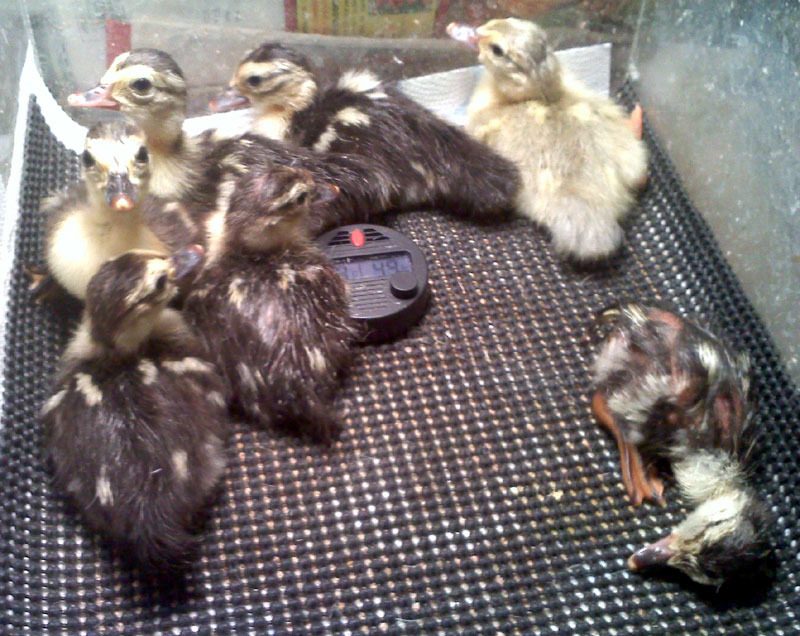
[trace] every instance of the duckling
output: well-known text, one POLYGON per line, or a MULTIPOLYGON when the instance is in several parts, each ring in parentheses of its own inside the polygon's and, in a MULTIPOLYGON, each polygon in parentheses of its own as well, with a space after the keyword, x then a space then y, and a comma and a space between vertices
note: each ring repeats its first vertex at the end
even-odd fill
POLYGON ((310 220, 314 234, 341 224, 358 222, 391 206, 392 193, 396 190, 389 172, 367 159, 336 153, 315 153, 256 135, 223 139, 210 130, 197 137, 189 137, 182 128, 186 113, 187 91, 183 73, 173 58, 163 51, 152 49, 135 49, 117 57, 103 76, 100 85, 88 91, 71 95, 68 102, 71 106, 119 110, 143 128, 151 156, 150 187, 152 195, 181 207, 168 218, 177 221, 186 246, 201 237, 207 214, 213 211, 217 197, 221 171, 219 163, 235 150, 240 161, 249 159, 250 164, 270 165, 274 164, 303 166, 321 181, 338 184, 343 196, 315 208, 315 218, 310 220))
POLYGON ((347 288, 323 254, 311 244, 305 221, 315 207, 336 195, 335 189, 316 183, 306 170, 277 165, 267 170, 229 168, 223 179, 218 209, 207 222, 208 259, 186 299, 185 312, 198 333, 202 334, 211 353, 231 386, 233 399, 240 410, 259 425, 279 425, 328 443, 339 428, 331 403, 338 376, 349 363, 356 330, 348 312, 347 288))
POLYGON ((88 283, 104 262, 131 249, 142 248, 167 254, 168 248, 149 227, 146 218, 151 214, 145 211, 150 171, 150 156, 141 131, 134 125, 116 122, 98 124, 89 129, 81 159, 83 179, 65 191, 44 201, 41 209, 48 216, 45 240, 45 259, 50 273, 67 292, 80 299, 85 298, 88 283))
POLYGON ((197 542, 195 526, 199 512, 210 501, 225 467, 226 406, 227 394, 214 365, 206 358, 203 347, 177 311, 166 307, 185 278, 200 266, 203 251, 196 247, 177 252, 171 259, 148 251, 131 251, 105 263, 89 283, 84 318, 64 354, 53 394, 40 411, 45 428, 45 451, 53 469, 55 487, 67 496, 90 527, 123 548, 141 566, 168 569, 183 564, 197 542))
POLYGON ((202 158, 207 149, 208 136, 192 137, 185 134, 182 127, 186 116, 187 102, 187 86, 183 72, 171 56, 157 49, 139 48, 118 55, 101 78, 99 85, 89 91, 74 93, 68 97, 68 104, 74 107, 119 110, 143 130, 151 157, 151 191, 157 196, 167 199, 185 201, 197 193, 200 187, 202 158))
MULTIPOLYGON (((309 210, 304 222, 310 236, 315 236, 324 231, 341 225, 366 221, 381 211, 389 209, 395 196, 391 176, 379 166, 372 165, 368 159, 341 153, 315 153, 303 148, 296 148, 287 153, 276 153, 274 144, 279 144, 249 132, 237 138, 220 141, 208 155, 204 179, 210 183, 222 183, 228 178, 228 193, 237 188, 239 182, 226 176, 252 170, 260 174, 276 167, 297 168, 309 173, 315 182, 329 184, 339 195, 319 198, 309 210)), ((208 218, 217 209, 216 205, 209 208, 204 218, 208 218)))
POLYGON ((310 148, 317 152, 335 152, 367 158, 375 168, 391 176, 394 208, 440 207, 458 215, 492 218, 511 209, 520 187, 520 177, 515 166, 485 145, 474 140, 462 130, 449 124, 367 70, 350 70, 342 74, 333 85, 321 88, 306 58, 281 44, 266 42, 246 55, 238 65, 227 91, 211 102, 212 109, 220 111, 252 104, 255 112, 253 130, 260 134, 310 148))
POLYGON ((510 18, 490 21, 476 29, 452 23, 448 28, 451 36, 476 48, 485 70, 468 106, 467 130, 519 166, 523 181, 516 207, 520 213, 543 225, 550 231, 555 252, 578 261, 594 261, 608 257, 618 250, 624 237, 619 222, 631 208, 636 190, 645 182, 647 164, 646 148, 636 131, 636 120, 629 121, 619 106, 607 98, 591 91, 563 70, 548 43, 546 33, 533 22, 510 18))
POLYGON ((663 504, 663 485, 656 460, 668 462, 682 494, 695 509, 667 537, 634 553, 628 562, 631 569, 638 570, 660 564, 677 568, 699 583, 713 586, 751 571, 769 557, 768 529, 771 519, 767 509, 747 482, 745 465, 748 448, 744 442, 752 419, 746 402, 749 382, 747 356, 735 355, 720 339, 698 325, 661 307, 630 304, 604 312, 603 319, 616 324, 597 355, 594 367, 595 390, 592 405, 597 420, 614 435, 620 452, 623 483, 634 506, 647 499, 663 504))

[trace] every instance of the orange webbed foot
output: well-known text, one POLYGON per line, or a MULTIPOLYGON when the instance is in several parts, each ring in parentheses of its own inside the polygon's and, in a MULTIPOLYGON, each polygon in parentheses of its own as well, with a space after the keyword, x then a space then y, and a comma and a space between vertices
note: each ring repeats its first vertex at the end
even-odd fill
POLYGON ((636 139, 640 141, 643 137, 643 110, 640 104, 637 103, 629 115, 628 124, 636 139))
POLYGON ((32 264, 24 265, 24 271, 28 280, 28 292, 35 303, 40 304, 56 297, 59 289, 59 286, 46 269, 40 267, 32 264))
POLYGON ((645 471, 641 455, 636 447, 627 441, 608 407, 607 401, 602 392, 598 391, 594 394, 592 401, 592 410, 599 423, 613 435, 618 446, 623 484, 633 506, 639 506, 643 501, 648 500, 663 504, 663 483, 651 468, 650 472, 645 471))

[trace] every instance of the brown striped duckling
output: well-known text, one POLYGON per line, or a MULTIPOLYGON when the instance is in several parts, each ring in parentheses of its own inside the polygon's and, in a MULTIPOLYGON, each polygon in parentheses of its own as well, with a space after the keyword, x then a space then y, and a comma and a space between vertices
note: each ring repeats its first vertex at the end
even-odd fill
POLYGON ((317 184, 307 171, 277 165, 267 170, 228 171, 222 182, 219 206, 207 223, 208 260, 186 299, 185 311, 191 323, 203 337, 216 362, 231 385, 233 400, 244 414, 262 426, 279 425, 328 443, 339 427, 331 402, 340 374, 351 358, 351 343, 356 333, 348 311, 347 287, 323 254, 310 243, 306 222, 313 207, 336 194, 330 187, 317 184))
POLYGON ((337 225, 362 221, 392 206, 396 190, 389 173, 367 159, 336 153, 315 153, 253 134, 229 139, 217 138, 212 132, 191 138, 182 128, 186 113, 187 91, 183 73, 173 58, 163 51, 152 49, 134 49, 117 57, 106 72, 98 86, 86 92, 71 94, 69 102, 72 106, 119 110, 143 128, 151 156, 151 193, 182 207, 172 212, 163 226, 173 223, 186 236, 184 244, 195 241, 208 213, 214 208, 221 179, 221 161, 235 150, 239 162, 262 166, 277 165, 303 166, 322 182, 336 183, 343 195, 315 208, 315 217, 309 220, 311 231, 316 233, 337 225))
POLYGON ((343 73, 332 85, 321 88, 306 58, 295 51, 280 44, 267 42, 247 54, 238 65, 227 91, 212 101, 211 108, 219 111, 252 104, 255 112, 253 131, 260 134, 310 148, 317 152, 334 152, 367 158, 379 173, 390 175, 394 207, 405 209, 420 207, 440 207, 459 215, 492 218, 511 210, 520 187, 520 177, 514 165, 483 144, 475 141, 461 129, 447 123, 368 71, 352 70, 343 73))
POLYGON ((630 304, 604 312, 603 319, 615 324, 597 356, 594 367, 595 391, 592 404, 597 421, 614 435, 620 452, 623 483, 634 506, 647 499, 663 504, 663 484, 657 461, 667 462, 685 500, 696 508, 666 537, 634 553, 627 562, 634 571, 662 564, 679 569, 700 584, 719 585, 724 581, 753 573, 758 565, 767 564, 770 551, 767 531, 772 520, 766 506, 747 483, 745 463, 750 446, 746 443, 751 417, 747 402, 749 380, 747 356, 735 355, 721 340, 697 324, 659 307, 630 304))
POLYGON ((69 95, 68 104, 74 107, 119 110, 143 130, 151 159, 151 191, 157 196, 172 200, 186 200, 199 188, 202 175, 202 159, 206 150, 207 137, 191 137, 182 131, 187 109, 187 85, 182 71, 171 56, 157 49, 141 48, 123 53, 116 57, 102 77, 99 85, 88 91, 69 95))
POLYGON ((116 122, 97 124, 89 130, 81 157, 82 180, 61 193, 44 200, 41 210, 48 216, 45 238, 45 258, 49 272, 69 293, 80 299, 85 298, 88 283, 104 262, 132 249, 146 249, 167 253, 167 247, 148 226, 146 204, 150 175, 150 156, 141 130, 131 124, 116 122))
POLYGON ((448 29, 452 37, 475 48, 485 71, 469 103, 467 130, 517 165, 524 181, 516 205, 519 212, 550 230, 555 252, 579 261, 593 261, 609 257, 622 245, 623 233, 619 223, 632 206, 636 192, 646 179, 647 153, 640 135, 632 134, 632 125, 621 108, 606 97, 592 91, 562 69, 542 29, 532 22, 510 18, 490 21, 476 29, 463 25, 452 24, 448 29))
POLYGON ((196 247, 176 253, 171 259, 146 251, 129 252, 104 264, 89 283, 84 319, 64 353, 53 394, 40 411, 46 431, 46 453, 54 471, 54 486, 71 500, 88 525, 118 545, 139 564, 156 569, 182 565, 196 543, 195 525, 199 513, 212 497, 224 469, 227 416, 225 389, 213 364, 206 357, 200 343, 178 312, 166 307, 175 294, 178 283, 200 265, 202 250, 196 247))

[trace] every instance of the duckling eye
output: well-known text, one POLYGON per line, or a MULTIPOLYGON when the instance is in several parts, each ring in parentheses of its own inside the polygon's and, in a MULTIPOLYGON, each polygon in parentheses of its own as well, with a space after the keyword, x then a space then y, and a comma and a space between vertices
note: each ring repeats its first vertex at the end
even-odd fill
POLYGON ((296 199, 296 203, 299 205, 303 205, 307 202, 308 198, 308 193, 304 192, 303 191, 296 199))
POLYGON ((148 162, 149 158, 149 154, 147 149, 145 146, 141 146, 136 154, 135 159, 137 162, 144 163, 148 162))
POLYGON ((159 276, 156 282, 155 289, 158 292, 162 292, 166 286, 167 280, 167 274, 163 274, 159 276))
POLYGON ((491 52, 496 56, 501 57, 505 54, 503 50, 499 45, 495 44, 491 44, 490 47, 491 52))
POLYGON ((84 150, 81 156, 81 160, 84 167, 88 169, 95 165, 95 160, 91 154, 88 150, 84 150))
POLYGON ((144 92, 148 90, 152 87, 151 81, 145 78, 139 78, 132 82, 131 86, 135 91, 140 92, 144 92))
POLYGON ((259 76, 255 75, 250 75, 252 76, 247 77, 246 81, 249 86, 255 87, 259 86, 262 80, 263 79, 259 76))

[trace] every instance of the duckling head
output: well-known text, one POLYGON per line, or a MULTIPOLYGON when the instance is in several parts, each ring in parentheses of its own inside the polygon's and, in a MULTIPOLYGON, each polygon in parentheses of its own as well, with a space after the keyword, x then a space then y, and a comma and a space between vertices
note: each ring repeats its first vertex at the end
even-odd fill
POLYGON ((308 107, 317 92, 317 85, 307 59, 295 51, 278 43, 266 42, 250 52, 240 61, 229 84, 228 90, 215 97, 209 105, 213 112, 222 112, 252 105, 258 115, 269 114, 274 111, 296 112, 308 107))
POLYGON ((630 570, 638 571, 655 566, 666 566, 678 569, 700 584, 718 586, 724 582, 768 572, 772 553, 768 537, 768 529, 771 517, 765 505, 759 501, 749 489, 730 489, 703 502, 666 537, 635 552, 628 560, 630 570))
MULTIPOLYGON (((222 231, 216 236, 213 231, 209 232, 209 261, 213 260, 224 245, 225 250, 260 253, 304 243, 309 241, 308 218, 315 213, 318 206, 323 206, 337 196, 339 191, 336 186, 318 183, 307 170, 292 167, 275 165, 266 170, 255 170, 244 173, 237 178, 223 183, 220 196, 226 200, 218 206, 219 214, 224 215, 222 231)), ((216 222, 212 219, 209 225, 213 227, 216 222)))
POLYGON ((133 124, 118 121, 96 124, 88 131, 83 152, 81 156, 82 172, 89 194, 100 209, 109 209, 119 213, 130 213, 136 211, 140 202, 147 193, 150 176, 149 153, 146 146, 143 131, 133 124))
POLYGON ((105 263, 90 281, 87 289, 86 310, 91 326, 92 339, 110 349, 125 353, 135 352, 150 336, 162 312, 178 292, 178 285, 198 268, 203 259, 203 249, 199 246, 191 246, 168 257, 155 252, 140 250, 131 251, 105 263))
POLYGON ((187 88, 184 76, 180 68, 171 56, 161 50, 142 48, 119 54, 104 74, 98 86, 86 92, 71 94, 68 99, 69 106, 119 110, 139 125, 147 133, 149 143, 173 143, 179 137, 187 106, 187 88))
POLYGON ((545 31, 533 22, 512 18, 490 20, 476 29, 452 22, 448 27, 448 33, 452 38, 478 50, 478 58, 492 78, 497 89, 508 101, 515 102, 533 99, 549 102, 559 98, 562 92, 560 66, 549 44, 545 31))

